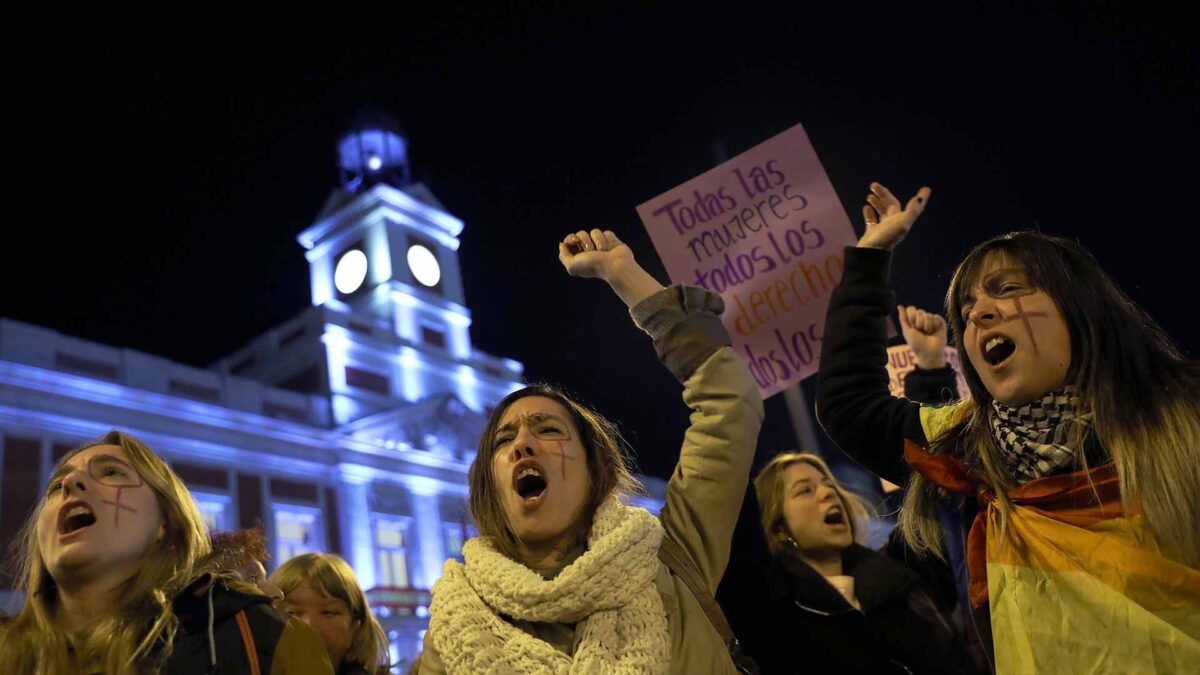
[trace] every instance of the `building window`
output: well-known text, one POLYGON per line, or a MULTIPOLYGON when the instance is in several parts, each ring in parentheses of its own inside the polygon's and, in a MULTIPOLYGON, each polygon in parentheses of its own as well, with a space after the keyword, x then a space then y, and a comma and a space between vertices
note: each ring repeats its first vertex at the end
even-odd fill
POLYGON ((273 506, 275 533, 276 564, 280 564, 298 555, 310 552, 320 552, 324 550, 320 510, 316 508, 279 504, 273 506))
POLYGON ((440 348, 445 348, 446 345, 445 334, 432 328, 425 326, 421 326, 422 340, 427 344, 440 348))
POLYGON ((307 411, 284 404, 275 403, 270 401, 263 402, 263 414, 269 417, 294 421, 303 422, 307 420, 308 415, 307 411))
POLYGON ((345 376, 347 385, 374 392, 385 395, 390 395, 390 383, 389 378, 383 375, 348 365, 345 369, 345 376))
POLYGON ((374 530, 376 550, 376 571, 377 585, 381 586, 405 588, 409 586, 406 550, 408 528, 410 520, 406 518, 384 517, 376 516, 374 523, 374 530))
POLYGON ((192 495, 209 532, 226 531, 232 529, 231 501, 230 496, 192 491, 192 495))
POLYGON ((171 378, 168 382, 168 392, 173 395, 177 395, 200 400, 212 402, 216 402, 220 400, 221 396, 220 390, 215 388, 184 381, 171 378))
POLYGON ((296 374, 273 385, 279 388, 306 394, 315 393, 321 390, 322 386, 321 373, 316 366, 311 366, 296 374))
POLYGON ((446 555, 462 562, 463 558, 462 550, 466 541, 479 535, 473 523, 467 522, 443 522, 442 526, 444 535, 446 555))
POLYGON ((116 381, 120 374, 117 366, 63 352, 55 352, 55 368, 116 381))

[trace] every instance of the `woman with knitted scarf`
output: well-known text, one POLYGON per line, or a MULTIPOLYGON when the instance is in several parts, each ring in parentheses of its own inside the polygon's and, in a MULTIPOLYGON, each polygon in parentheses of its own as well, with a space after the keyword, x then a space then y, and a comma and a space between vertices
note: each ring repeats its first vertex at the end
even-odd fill
POLYGON ((867 229, 857 246, 847 248, 843 280, 831 297, 824 336, 817 407, 820 420, 838 445, 878 475, 893 482, 910 482, 898 523, 911 549, 942 556, 937 505, 958 504, 967 533, 968 596, 974 609, 975 625, 997 672, 1186 672, 1200 662, 1200 392, 1200 365, 1184 357, 1152 320, 1127 298, 1077 243, 1035 232, 1014 233, 979 244, 956 269, 946 297, 946 309, 971 397, 949 406, 933 407, 889 396, 885 369, 886 317, 895 300, 887 285, 891 253, 926 207, 930 191, 924 187, 904 207, 885 187, 873 183, 863 210, 867 229))
POLYGON ((628 466, 614 425, 549 386, 534 385, 508 395, 492 413, 470 471, 470 506, 481 536, 466 542, 463 565, 449 560, 435 586, 419 673, 736 673, 723 640, 684 581, 659 561, 658 551, 665 537, 680 546, 710 593, 714 592, 725 568, 763 414, 761 399, 753 379, 732 349, 718 316, 724 307, 718 297, 694 287, 662 287, 636 263, 629 248, 608 230, 570 234, 559 245, 559 258, 570 276, 602 278, 628 307, 637 325, 652 337, 661 361, 684 385, 683 401, 693 410, 661 518, 619 500, 638 488, 628 466))

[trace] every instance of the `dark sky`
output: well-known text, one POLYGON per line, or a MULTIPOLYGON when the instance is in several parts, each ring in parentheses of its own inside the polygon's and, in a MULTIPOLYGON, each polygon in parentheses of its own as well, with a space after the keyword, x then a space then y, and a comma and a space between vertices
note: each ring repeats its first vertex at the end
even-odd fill
POLYGON ((1195 357, 1195 239, 1197 60, 1195 19, 1122 3, 989 9, 918 1, 884 13, 860 5, 836 15, 798 7, 778 12, 736 2, 714 12, 692 5, 660 10, 445 10, 437 17, 366 10, 319 29, 266 26, 195 30, 183 16, 155 28, 116 23, 83 28, 40 23, 29 29, 8 90, 10 180, 0 314, 85 338, 205 366, 308 305, 307 265, 294 235, 309 225, 337 180, 332 147, 347 118, 363 104, 392 110, 407 130, 415 172, 466 225, 461 250, 474 342, 486 351, 524 361, 529 379, 559 382, 623 424, 649 473, 669 472, 685 417, 674 385, 602 284, 567 279, 554 256, 557 238, 581 226, 617 229, 652 271, 665 278, 633 207, 712 166, 715 138, 733 155, 802 121, 854 222, 868 181, 880 180, 906 196, 922 183, 934 186, 932 205, 898 255, 894 281, 903 301, 936 306, 953 266, 973 243, 1005 231, 1033 227, 1082 240, 1124 287, 1195 357))

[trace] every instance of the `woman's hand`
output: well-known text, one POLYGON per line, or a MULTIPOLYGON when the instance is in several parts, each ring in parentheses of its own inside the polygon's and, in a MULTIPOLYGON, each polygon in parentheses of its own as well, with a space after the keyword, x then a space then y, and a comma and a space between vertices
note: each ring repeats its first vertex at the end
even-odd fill
POLYGON ((871 192, 866 199, 868 203, 862 207, 866 230, 856 246, 891 250, 902 241, 924 209, 931 194, 930 188, 922 187, 915 196, 910 199, 902 210, 899 201, 886 187, 878 183, 871 183, 871 192))
POLYGON ((947 344, 947 324, 941 315, 928 312, 912 306, 897 306, 903 337, 914 353, 918 367, 924 370, 940 369, 946 366, 944 351, 947 344))
POLYGON ((604 279, 628 307, 632 307, 643 299, 664 288, 637 263, 630 248, 611 231, 594 229, 589 232, 582 230, 566 236, 559 244, 559 259, 570 276, 604 279))
POLYGON ((636 265, 632 252, 627 245, 620 241, 612 231, 594 229, 589 232, 582 230, 568 235, 559 245, 559 259, 570 276, 588 278, 600 278, 606 281, 623 266, 636 265))

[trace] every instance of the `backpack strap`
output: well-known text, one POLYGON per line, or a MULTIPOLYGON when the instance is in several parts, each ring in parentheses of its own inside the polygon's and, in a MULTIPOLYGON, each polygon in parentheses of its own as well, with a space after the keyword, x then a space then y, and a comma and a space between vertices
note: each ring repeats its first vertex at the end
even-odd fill
POLYGON ((719 604, 704 583, 697 567, 680 545, 668 536, 664 536, 658 551, 658 559, 667 566, 670 571, 682 580, 702 607, 710 623, 716 630, 724 642, 735 665, 742 674, 755 675, 759 672, 756 663, 742 652, 740 643, 734 634, 719 604))
POLYGON ((246 651, 247 658, 250 666, 250 673, 253 675, 261 675, 258 657, 253 636, 245 610, 241 610, 236 615, 236 620, 239 627, 246 651))

